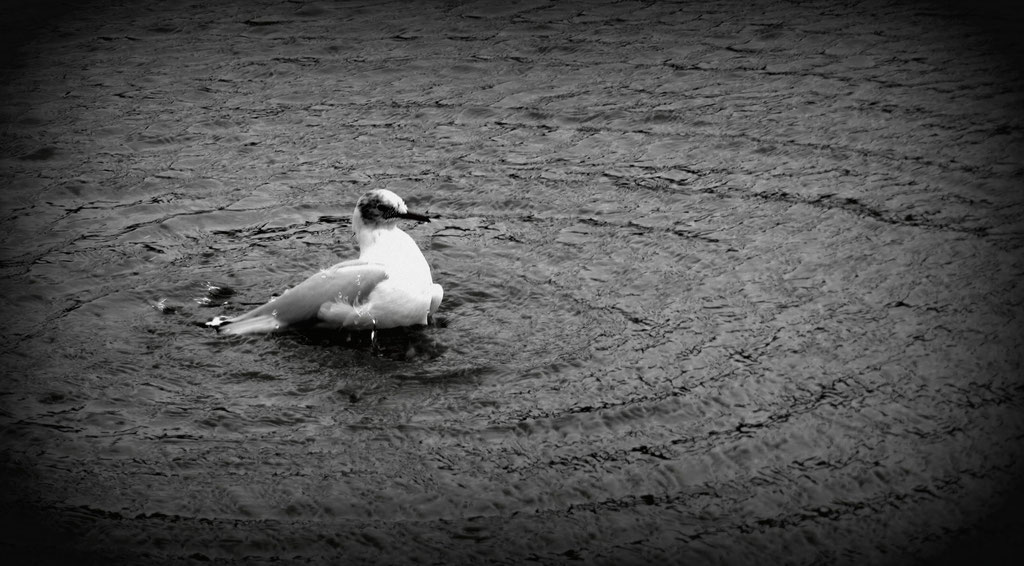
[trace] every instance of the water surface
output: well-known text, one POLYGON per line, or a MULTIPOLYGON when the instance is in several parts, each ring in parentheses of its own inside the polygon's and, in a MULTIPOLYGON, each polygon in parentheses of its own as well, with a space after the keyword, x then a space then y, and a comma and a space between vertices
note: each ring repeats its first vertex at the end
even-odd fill
POLYGON ((37 26, 4 76, 0 245, 4 288, 0 431, 8 526, 4 545, 48 558, 127 563, 558 563, 893 564, 931 560, 950 548, 975 554, 976 537, 1002 545, 1020 523, 1008 502, 1020 478, 1022 313, 1021 84, 1010 38, 995 33, 984 13, 968 17, 947 6, 869 2, 861 4, 574 2, 373 3, 312 1, 81 7, 37 26), (201 324, 216 314, 240 312, 356 251, 346 220, 360 193, 376 187, 390 188, 436 221, 408 226, 446 290, 437 325, 382 334, 378 350, 362 335, 329 333, 223 338, 201 324))

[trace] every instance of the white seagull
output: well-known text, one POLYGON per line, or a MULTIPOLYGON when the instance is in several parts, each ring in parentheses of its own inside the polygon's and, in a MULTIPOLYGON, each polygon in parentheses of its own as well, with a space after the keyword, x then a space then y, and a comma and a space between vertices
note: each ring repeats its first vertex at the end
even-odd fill
POLYGON ((433 282, 430 269, 422 253, 412 238, 397 227, 401 219, 430 222, 426 216, 409 212, 403 200, 392 191, 377 188, 361 196, 353 212, 352 225, 360 251, 359 259, 341 262, 314 275, 265 304, 247 313, 231 318, 217 317, 206 324, 217 328, 219 333, 236 335, 273 332, 294 326, 307 326, 356 330, 372 330, 427 324, 428 316, 435 313, 443 297, 443 288, 433 282))

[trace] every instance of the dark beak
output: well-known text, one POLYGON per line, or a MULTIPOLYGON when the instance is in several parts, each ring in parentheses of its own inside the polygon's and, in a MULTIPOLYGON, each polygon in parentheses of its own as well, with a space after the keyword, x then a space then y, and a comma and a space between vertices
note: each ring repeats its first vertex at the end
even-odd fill
POLYGON ((399 214, 398 217, 405 219, 414 220, 420 222, 430 222, 430 218, 428 216, 410 212, 399 214))

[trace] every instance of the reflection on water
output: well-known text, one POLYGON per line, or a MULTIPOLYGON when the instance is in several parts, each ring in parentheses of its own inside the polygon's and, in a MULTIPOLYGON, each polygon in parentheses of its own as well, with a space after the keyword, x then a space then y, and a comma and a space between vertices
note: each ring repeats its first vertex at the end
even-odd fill
POLYGON ((400 5, 258 4, 244 15, 232 4, 80 13, 41 31, 4 89, 2 410, 4 505, 22 523, 10 541, 54 557, 152 563, 217 560, 245 563, 340 557, 349 563, 489 562, 901 563, 983 535, 1009 533, 1013 523, 985 523, 1020 478, 1020 225, 1015 126, 996 127, 1020 99, 984 77, 1016 79, 961 20, 907 5, 864 10, 771 4, 756 14, 739 5, 492 3, 487 1, 410 13, 400 5), (202 323, 218 313, 242 312, 323 267, 356 254, 346 219, 358 195, 372 187, 388 187, 437 220, 410 228, 446 292, 436 325, 378 333, 312 332, 238 338, 218 336, 202 323), (46 540, 66 540, 66 556, 46 540))

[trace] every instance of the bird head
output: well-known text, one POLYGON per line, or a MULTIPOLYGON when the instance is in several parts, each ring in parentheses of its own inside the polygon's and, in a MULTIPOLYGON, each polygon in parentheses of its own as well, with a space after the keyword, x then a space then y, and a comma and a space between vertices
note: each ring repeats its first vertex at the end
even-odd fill
POLYGON ((421 222, 429 222, 430 218, 424 215, 410 212, 401 197, 388 189, 376 189, 363 194, 359 199, 353 213, 353 227, 357 232, 363 227, 370 229, 395 224, 402 219, 414 220, 421 222))

